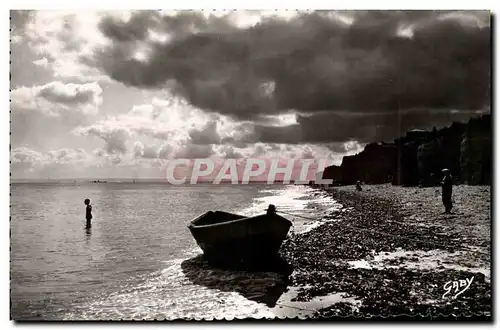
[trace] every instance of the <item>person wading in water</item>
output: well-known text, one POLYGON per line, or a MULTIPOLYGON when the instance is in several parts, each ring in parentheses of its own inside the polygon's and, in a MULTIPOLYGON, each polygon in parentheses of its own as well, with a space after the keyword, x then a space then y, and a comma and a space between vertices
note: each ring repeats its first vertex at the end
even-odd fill
POLYGON ((90 199, 85 199, 84 204, 85 202, 86 208, 86 228, 90 228, 91 227, 92 211, 92 207, 90 204, 90 199))
POLYGON ((452 203, 452 192, 453 180, 449 170, 447 169, 443 169, 442 172, 444 175, 444 177, 441 183, 442 185, 442 201, 445 208, 445 212, 443 213, 450 214, 451 214, 451 210, 453 206, 452 203))

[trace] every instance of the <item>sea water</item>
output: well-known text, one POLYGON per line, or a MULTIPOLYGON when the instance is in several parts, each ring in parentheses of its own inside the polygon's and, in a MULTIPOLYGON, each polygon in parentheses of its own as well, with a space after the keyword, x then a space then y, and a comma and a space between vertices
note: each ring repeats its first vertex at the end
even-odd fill
POLYGON ((302 216, 283 215, 295 223, 291 231, 302 232, 314 227, 324 214, 340 206, 322 193, 307 186, 291 185, 200 185, 172 186, 156 182, 115 182, 99 183, 77 182, 39 182, 35 183, 13 183, 11 187, 11 317, 16 320, 88 320, 262 317, 301 315, 305 309, 282 306, 278 303, 292 293, 284 290, 274 293, 277 306, 264 303, 259 297, 270 292, 282 278, 277 273, 255 273, 214 269, 196 262, 201 252, 187 228, 188 223, 197 216, 209 210, 220 210, 248 215, 263 213, 268 204, 275 204, 279 210, 302 216), (85 198, 90 198, 93 209, 92 229, 85 230, 85 198))

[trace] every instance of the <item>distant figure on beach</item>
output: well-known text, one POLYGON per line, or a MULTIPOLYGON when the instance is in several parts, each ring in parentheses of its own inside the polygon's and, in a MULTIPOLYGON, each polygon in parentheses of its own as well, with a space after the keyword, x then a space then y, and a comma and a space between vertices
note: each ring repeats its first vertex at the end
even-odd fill
POLYGON ((452 203, 452 192, 453 180, 449 170, 445 168, 442 172, 444 176, 442 182, 441 181, 442 187, 442 201, 445 208, 445 212, 443 213, 450 214, 451 214, 451 210, 453 206, 452 203))
POLYGON ((361 182, 358 180, 356 184, 356 187, 357 191, 362 191, 361 182))
POLYGON ((92 207, 90 204, 90 199, 85 199, 84 204, 85 202, 86 208, 86 228, 90 228, 91 227, 92 211, 92 207))

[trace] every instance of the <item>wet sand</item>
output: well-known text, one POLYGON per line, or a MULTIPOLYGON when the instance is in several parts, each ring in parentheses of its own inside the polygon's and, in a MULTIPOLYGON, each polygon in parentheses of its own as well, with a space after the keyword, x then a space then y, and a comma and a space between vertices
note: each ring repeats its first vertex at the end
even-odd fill
POLYGON ((347 316, 359 318, 374 317, 417 316, 431 318, 447 316, 455 317, 471 317, 487 319, 491 316, 490 249, 490 186, 454 186, 454 215, 444 215, 439 187, 423 188, 407 188, 389 185, 363 186, 363 192, 357 192, 353 186, 326 188, 331 197, 343 205, 342 209, 334 211, 324 219, 324 224, 305 233, 293 234, 284 244, 281 250, 282 257, 292 264, 294 271, 290 276, 290 286, 297 288, 294 301, 303 303, 331 297, 341 298, 314 313, 313 317, 343 317, 347 316), (452 290, 444 297, 447 285, 452 286, 452 281, 472 279, 472 283, 464 292, 455 297, 463 288, 452 290))

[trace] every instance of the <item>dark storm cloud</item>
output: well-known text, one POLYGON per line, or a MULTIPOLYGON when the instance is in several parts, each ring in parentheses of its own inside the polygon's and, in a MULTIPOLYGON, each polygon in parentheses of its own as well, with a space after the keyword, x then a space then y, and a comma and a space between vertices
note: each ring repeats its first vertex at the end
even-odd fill
POLYGON ((351 150, 349 148, 345 143, 341 143, 337 142, 338 143, 331 143, 325 144, 325 148, 326 147, 331 151, 334 153, 345 153, 351 150))
POLYGON ((100 31, 107 37, 118 42, 126 42, 139 40, 143 40, 147 37, 148 29, 151 26, 155 23, 155 11, 137 11, 132 14, 130 20, 126 23, 122 22, 121 20, 110 16, 105 17, 100 21, 99 26, 100 31))
POLYGON ((204 127, 200 129, 193 129, 189 131, 189 136, 193 144, 205 145, 210 144, 221 144, 221 138, 217 131, 217 121, 209 121, 204 127))
POLYGON ((56 80, 55 82, 49 83, 41 87, 38 92, 37 96, 54 103, 58 103, 76 106, 79 105, 94 102, 96 98, 102 93, 102 90, 98 84, 86 84, 82 85, 78 84, 64 84, 56 80))
POLYGON ((293 108, 300 113, 322 113, 308 117, 301 117, 297 125, 286 127, 268 127, 257 125, 255 134, 264 142, 284 143, 344 141, 351 138, 363 141, 375 138, 384 139, 407 127, 438 124, 446 115, 421 112, 403 116, 404 125, 398 111, 412 109, 478 109, 488 104, 490 93, 490 33, 489 12, 386 11, 341 12, 355 19, 351 25, 329 12, 306 13, 290 20, 270 18, 251 28, 237 29, 225 18, 206 18, 191 11, 174 17, 161 17, 155 12, 138 12, 127 22, 106 18, 100 23, 101 30, 112 42, 112 46, 97 53, 93 63, 115 79, 129 85, 150 88, 163 88, 167 82, 192 104, 206 110, 231 116, 237 119, 256 119, 263 115, 281 113, 293 108), (163 45, 149 40, 146 32, 150 29, 170 33, 171 41, 163 45), (138 40, 151 46, 148 60, 140 61, 132 59, 138 40), (274 92, 270 93, 264 86, 270 82, 274 82, 274 92), (345 115, 349 110, 363 115, 357 116, 345 115))
POLYGON ((224 146, 221 151, 222 151, 222 153, 225 158, 229 158, 234 159, 243 158, 243 155, 237 151, 231 146, 224 146))
POLYGON ((395 113, 390 112, 365 114, 361 113, 346 113, 324 112, 308 116, 298 116, 297 124, 279 127, 260 125, 255 125, 252 132, 240 137, 236 141, 272 143, 298 144, 305 143, 328 144, 332 142, 344 142, 350 140, 354 140, 364 143, 376 141, 384 141, 388 142, 412 129, 430 129, 443 127, 454 121, 465 121, 479 114, 474 111, 446 110, 435 110, 415 109, 410 111, 395 113))

